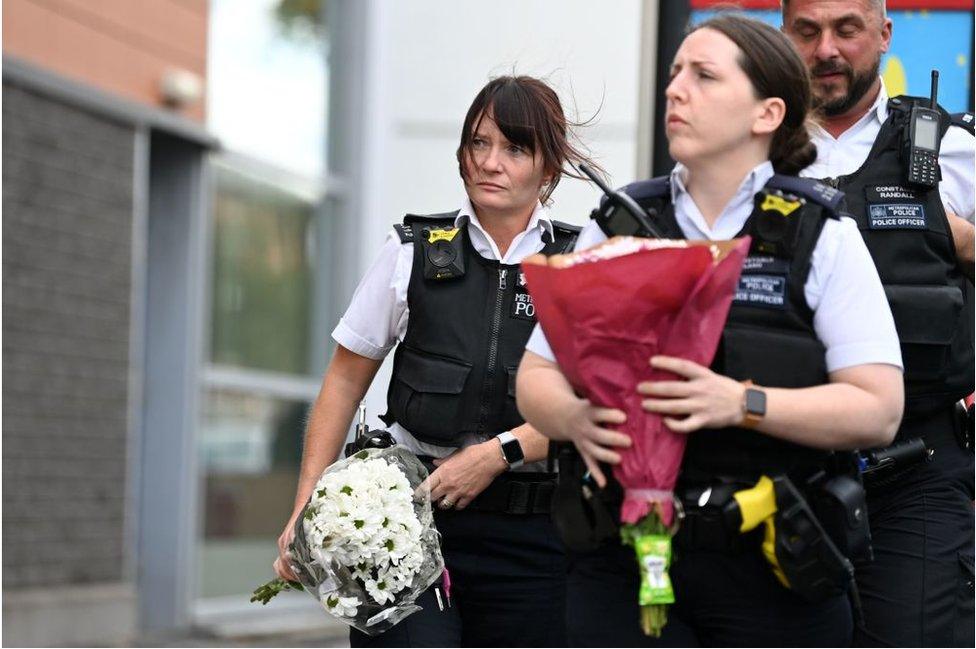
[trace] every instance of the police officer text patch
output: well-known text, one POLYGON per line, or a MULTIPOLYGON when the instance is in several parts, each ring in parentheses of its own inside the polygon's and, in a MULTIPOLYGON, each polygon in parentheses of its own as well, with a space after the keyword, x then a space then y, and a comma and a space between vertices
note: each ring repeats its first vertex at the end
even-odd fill
POLYGON ((742 274, 733 300, 738 304, 776 309, 785 309, 788 262, 780 258, 764 255, 750 255, 744 261, 742 274))
POLYGON ((763 306, 773 308, 785 308, 786 286, 786 278, 782 276, 762 275, 742 275, 740 279, 734 300, 737 302, 751 306, 763 306))
POLYGON ((924 205, 913 203, 887 203, 885 204, 872 204, 868 206, 868 224, 871 229, 927 229, 924 205))

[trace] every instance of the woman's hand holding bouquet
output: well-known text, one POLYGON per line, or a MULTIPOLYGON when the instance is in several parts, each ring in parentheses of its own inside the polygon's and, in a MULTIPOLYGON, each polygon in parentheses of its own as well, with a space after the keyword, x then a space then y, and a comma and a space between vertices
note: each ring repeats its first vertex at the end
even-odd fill
POLYGON ((635 548, 641 575, 640 600, 644 633, 658 636, 666 621, 666 606, 674 600, 666 570, 670 561, 670 535, 674 521, 673 493, 687 438, 683 433, 705 425, 706 386, 724 380, 706 368, 715 353, 749 245, 749 239, 720 242, 673 241, 616 237, 594 248, 569 255, 528 258, 522 265, 539 320, 562 372, 580 398, 576 408, 567 408, 562 432, 573 440, 593 477, 601 487, 605 480, 596 462, 608 462, 625 493, 620 513, 622 540, 635 548), (669 415, 691 415, 688 421, 669 415), (642 399, 646 396, 679 398, 642 399))

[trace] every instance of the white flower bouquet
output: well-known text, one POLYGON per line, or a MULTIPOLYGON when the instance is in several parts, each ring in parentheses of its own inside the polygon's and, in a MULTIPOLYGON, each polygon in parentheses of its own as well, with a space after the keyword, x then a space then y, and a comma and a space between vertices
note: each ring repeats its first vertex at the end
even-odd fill
POLYGON ((301 517, 297 518, 291 550, 291 566, 301 584, 275 580, 257 589, 252 600, 265 603, 278 592, 290 587, 306 590, 320 601, 325 611, 370 636, 384 631, 420 608, 415 603, 416 598, 441 577, 444 567, 428 491, 422 485, 428 473, 416 456, 398 445, 385 448, 366 448, 330 466, 321 475, 301 517))

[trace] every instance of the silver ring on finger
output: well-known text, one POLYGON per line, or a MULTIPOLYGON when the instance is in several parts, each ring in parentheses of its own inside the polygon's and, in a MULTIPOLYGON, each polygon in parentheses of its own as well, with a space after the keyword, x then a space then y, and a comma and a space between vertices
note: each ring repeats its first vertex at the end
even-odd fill
POLYGON ((454 506, 454 502, 447 497, 441 498, 440 504, 441 508, 446 509, 450 509, 454 506))

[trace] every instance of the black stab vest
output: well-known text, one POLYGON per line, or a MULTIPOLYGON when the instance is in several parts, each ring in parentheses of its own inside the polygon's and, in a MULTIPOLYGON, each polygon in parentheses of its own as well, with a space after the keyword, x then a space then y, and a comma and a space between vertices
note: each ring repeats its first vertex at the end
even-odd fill
MULTIPOLYGON (((813 329, 813 312, 807 303, 803 289, 810 271, 812 254, 827 218, 838 218, 837 211, 844 196, 840 192, 811 180, 775 175, 756 197, 753 211, 737 236, 752 235, 752 242, 711 369, 736 380, 751 380, 763 387, 804 388, 828 383, 824 348, 813 329), (767 192, 800 206, 784 217, 761 209, 767 192)), ((679 489, 722 481, 753 485, 762 474, 788 473, 800 484, 826 466, 831 453, 785 441, 746 428, 701 429, 689 436, 678 484, 679 489)), ((668 177, 630 184, 623 189, 645 208, 653 208, 666 238, 685 239, 675 218, 668 177)))
MULTIPOLYGON (((463 434, 495 435, 525 423, 515 405, 515 375, 536 320, 533 307, 519 264, 505 264, 482 257, 472 246, 467 225, 462 225, 457 235, 465 272, 461 276, 444 279, 425 278, 429 244, 424 229, 452 228, 457 212, 427 216, 408 215, 397 229, 402 243, 413 243, 414 253, 407 298, 409 313, 406 335, 396 349, 388 396, 388 412, 381 418, 386 424, 399 423, 421 441, 442 446, 460 446, 463 434)), ((546 243, 541 253, 549 255, 570 251, 581 228, 553 221, 554 238, 546 243)))
MULTIPOLYGON (((973 391, 974 364, 972 330, 965 309, 972 311, 973 305, 967 298, 967 281, 960 272, 946 214, 938 189, 922 190, 908 187, 904 180, 903 137, 912 105, 916 102, 928 103, 928 99, 903 96, 889 100, 889 113, 864 164, 854 173, 825 181, 845 192, 847 208, 854 217, 879 272, 894 318, 900 341, 905 372, 906 407, 904 420, 913 420, 946 408, 973 391)), ((952 118, 941 108, 940 138, 947 131, 952 118)))

